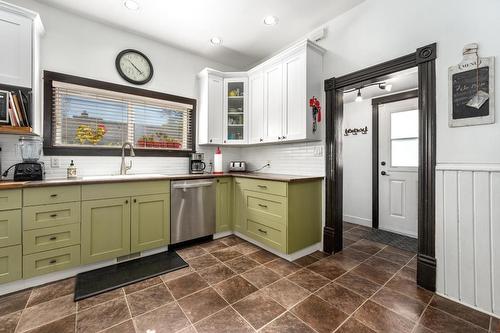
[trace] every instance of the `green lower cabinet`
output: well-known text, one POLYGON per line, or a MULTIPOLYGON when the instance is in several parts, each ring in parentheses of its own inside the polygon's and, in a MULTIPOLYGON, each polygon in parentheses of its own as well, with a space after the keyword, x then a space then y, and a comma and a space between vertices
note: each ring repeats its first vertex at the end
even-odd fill
POLYGON ((243 187, 241 183, 238 179, 235 179, 233 189, 234 189, 233 194, 233 230, 241 233, 245 233, 246 229, 245 210, 245 203, 244 192, 243 187))
POLYGON ((0 247, 3 247, 17 245, 21 243, 21 209, 16 210, 0 211, 0 247))
POLYGON ((86 201, 82 202, 81 242, 81 260, 83 264, 87 264, 105 260, 113 259, 130 253, 130 229, 131 225, 130 210, 131 205, 129 196, 125 198, 118 198, 86 201))
POLYGON ((21 279, 22 275, 22 246, 20 245, 15 246, 0 248, 0 283, 5 283, 21 279))
POLYGON ((80 265, 80 244, 68 247, 52 250, 26 255, 23 258, 23 278, 29 278, 70 268, 80 265))
POLYGON ((156 194, 152 195, 137 196, 132 198, 131 217, 131 252, 133 253, 152 249, 168 245, 170 238, 170 194, 156 194))
POLYGON ((216 232, 223 232, 232 230, 232 198, 232 194, 233 182, 231 177, 217 179, 216 192, 216 200, 217 204, 216 211, 216 232))

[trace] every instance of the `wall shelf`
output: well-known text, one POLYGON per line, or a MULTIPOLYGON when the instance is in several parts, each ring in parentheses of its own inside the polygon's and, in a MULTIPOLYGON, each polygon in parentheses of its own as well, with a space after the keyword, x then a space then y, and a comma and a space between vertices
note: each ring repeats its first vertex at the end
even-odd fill
POLYGON ((4 126, 0 126, 0 134, 4 134, 21 135, 26 135, 33 134, 33 131, 31 127, 24 127, 4 126))

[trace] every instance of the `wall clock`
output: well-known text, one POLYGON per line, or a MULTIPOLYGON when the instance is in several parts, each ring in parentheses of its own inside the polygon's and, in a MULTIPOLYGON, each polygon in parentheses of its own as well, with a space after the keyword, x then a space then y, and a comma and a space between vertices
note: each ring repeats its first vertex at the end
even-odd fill
POLYGON ((151 61, 142 52, 135 50, 131 49, 127 49, 120 52, 117 57, 115 62, 117 70, 121 77, 127 81, 133 84, 141 85, 147 83, 152 79, 153 73, 153 67, 151 61))

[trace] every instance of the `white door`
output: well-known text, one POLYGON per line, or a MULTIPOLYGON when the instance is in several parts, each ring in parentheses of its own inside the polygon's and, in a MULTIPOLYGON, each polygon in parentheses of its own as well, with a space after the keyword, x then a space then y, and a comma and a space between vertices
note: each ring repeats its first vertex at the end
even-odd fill
POLYGON ((224 108, 223 94, 224 88, 223 83, 223 79, 217 76, 209 75, 208 80, 208 108, 209 112, 208 117, 208 143, 217 144, 222 144, 223 138, 223 106, 224 108))
POLYGON ((249 143, 253 144, 263 142, 264 136, 264 80, 262 72, 258 72, 250 75, 249 80, 249 143))
POLYGON ((298 140, 306 138, 307 120, 306 120, 308 104, 306 93, 307 89, 306 84, 306 56, 305 52, 298 53, 283 62, 284 88, 284 102, 283 133, 282 140, 298 140))
POLYGON ((379 106, 379 228, 385 230, 417 238, 418 204, 418 114, 418 98, 384 104, 379 106))
POLYGON ((30 19, 11 13, 2 11, 0 14, 0 40, 2 44, 0 55, 0 83, 31 88, 32 58, 32 50, 31 46, 32 40, 31 34, 32 22, 30 19))
POLYGON ((283 131, 282 127, 283 111, 283 75, 282 64, 280 63, 264 70, 264 98, 265 102, 264 109, 264 117, 265 115, 264 124, 264 142, 276 142, 281 140, 283 131))

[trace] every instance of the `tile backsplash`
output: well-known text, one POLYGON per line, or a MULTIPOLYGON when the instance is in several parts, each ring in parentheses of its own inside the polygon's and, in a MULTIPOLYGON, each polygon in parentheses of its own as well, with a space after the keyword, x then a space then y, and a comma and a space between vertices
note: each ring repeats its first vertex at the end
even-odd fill
MULTIPOLYGON (((230 160, 242 160, 247 161, 249 170, 257 169, 271 161, 271 167, 264 169, 260 172, 305 175, 324 175, 324 154, 322 142, 298 143, 247 147, 243 148, 233 147, 222 147, 225 170, 230 160)), ((45 163, 47 179, 66 178, 66 168, 73 159, 79 176, 100 175, 110 175, 119 173, 121 158, 116 156, 110 157, 64 156, 42 156, 41 160, 45 163), (51 167, 54 158, 58 160, 59 167, 51 167)), ((186 174, 189 170, 189 159, 176 157, 134 157, 131 173, 186 174)), ((0 146, 2 150, 0 154, 0 160, 2 172, 12 165, 21 161, 18 155, 16 146, 19 137, 11 135, 0 135, 0 146)), ((205 153, 205 161, 207 165, 207 170, 210 170, 209 162, 213 160, 215 147, 199 147, 198 151, 205 153)))

